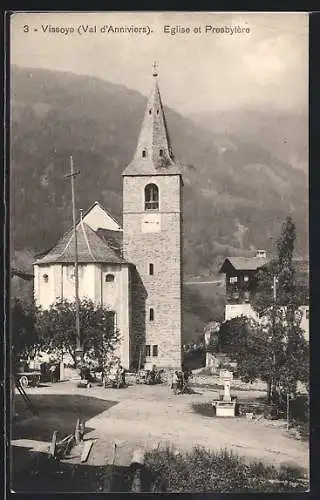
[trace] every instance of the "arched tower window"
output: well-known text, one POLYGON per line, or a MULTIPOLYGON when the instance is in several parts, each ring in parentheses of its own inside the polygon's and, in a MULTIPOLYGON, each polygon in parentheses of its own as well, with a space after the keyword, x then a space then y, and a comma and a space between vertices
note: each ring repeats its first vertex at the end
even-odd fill
POLYGON ((142 151, 142 157, 145 158, 147 157, 147 151, 148 150, 144 149, 142 151))
POLYGON ((148 184, 145 188, 145 210, 158 210, 159 208, 159 191, 158 187, 154 184, 148 184))
POLYGON ((106 274, 105 278, 105 282, 111 283, 109 282, 114 282, 114 275, 112 274, 106 274))

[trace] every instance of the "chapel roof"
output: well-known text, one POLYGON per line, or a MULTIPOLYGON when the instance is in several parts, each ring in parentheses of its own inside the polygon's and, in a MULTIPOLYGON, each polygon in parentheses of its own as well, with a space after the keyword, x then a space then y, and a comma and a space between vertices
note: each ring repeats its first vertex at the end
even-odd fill
POLYGON ((148 99, 145 113, 137 145, 134 157, 124 171, 122 175, 127 176, 159 175, 181 175, 181 169, 174 158, 167 126, 157 79, 158 74, 155 68, 153 72, 154 84, 152 90, 148 99))
MULTIPOLYGON (((76 229, 77 234, 78 260, 79 263, 123 263, 125 262, 116 251, 111 248, 99 235, 84 222, 81 220, 76 229)), ((49 252, 44 256, 35 261, 35 264, 68 263, 73 263, 75 254, 74 243, 74 235, 73 228, 67 232, 49 252)))

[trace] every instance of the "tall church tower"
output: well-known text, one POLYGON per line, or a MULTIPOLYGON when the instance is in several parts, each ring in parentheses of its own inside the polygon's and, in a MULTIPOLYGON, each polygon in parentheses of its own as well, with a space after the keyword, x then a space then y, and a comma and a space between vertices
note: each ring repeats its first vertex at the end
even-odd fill
POLYGON ((123 173, 123 244, 124 258, 137 267, 131 283, 132 292, 131 350, 133 358, 152 363, 159 367, 170 367, 179 368, 181 364, 182 320, 182 193, 183 183, 180 168, 175 162, 171 146, 157 80, 157 73, 154 67, 153 76, 153 86, 147 105, 134 157, 123 173))

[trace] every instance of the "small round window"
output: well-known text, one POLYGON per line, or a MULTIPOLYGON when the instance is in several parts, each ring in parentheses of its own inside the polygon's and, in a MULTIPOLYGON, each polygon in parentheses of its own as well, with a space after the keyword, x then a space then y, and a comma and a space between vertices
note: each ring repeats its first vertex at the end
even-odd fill
POLYGON ((105 282, 114 282, 114 275, 112 274, 107 274, 105 277, 105 282))

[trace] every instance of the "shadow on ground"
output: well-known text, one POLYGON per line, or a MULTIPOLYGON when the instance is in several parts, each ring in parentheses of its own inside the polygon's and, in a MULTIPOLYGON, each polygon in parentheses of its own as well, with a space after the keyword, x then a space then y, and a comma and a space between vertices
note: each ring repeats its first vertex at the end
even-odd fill
MULTIPOLYGON (((28 493, 36 492, 37 493, 80 492, 127 492, 131 491, 133 475, 133 470, 129 467, 114 466, 110 465, 100 466, 94 466, 86 464, 73 464, 65 462, 56 462, 50 459, 47 454, 33 451, 29 448, 12 446, 12 464, 10 489, 17 493, 23 492, 28 493), (15 469, 18 463, 28 464, 23 468, 15 469)), ((143 478, 143 491, 150 491, 152 481, 150 476, 143 478)))
MULTIPOLYGON (((38 412, 39 416, 33 416, 25 404, 21 396, 16 396, 15 411, 18 413, 19 417, 13 421, 11 439, 26 439, 42 441, 51 441, 52 435, 54 431, 58 431, 59 435, 64 437, 74 431, 77 419, 80 418, 86 421, 114 406, 118 402, 103 400, 91 397, 75 395, 31 395, 30 398, 38 412)), ((94 429, 87 428, 86 433, 94 429)))

